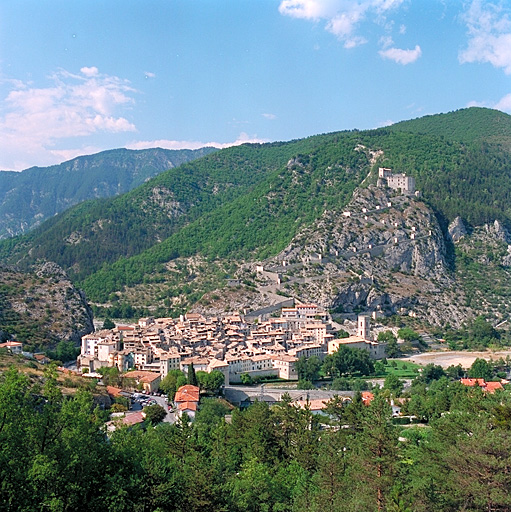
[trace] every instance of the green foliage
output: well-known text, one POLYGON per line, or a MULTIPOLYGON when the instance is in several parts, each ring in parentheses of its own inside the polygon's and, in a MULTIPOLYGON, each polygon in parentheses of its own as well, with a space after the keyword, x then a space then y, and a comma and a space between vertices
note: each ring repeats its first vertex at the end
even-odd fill
POLYGON ((233 409, 230 422, 223 420, 229 409, 222 400, 204 400, 194 422, 161 423, 157 428, 121 428, 106 437, 101 412, 93 407, 93 396, 80 390, 73 397, 64 397, 57 388, 54 368, 47 369, 43 384, 34 384, 12 368, 0 376, 0 510, 56 510, 69 512, 83 508, 84 499, 90 512, 143 510, 208 511, 287 511, 291 512, 388 511, 440 512, 462 510, 507 510, 511 507, 509 463, 511 456, 511 399, 507 393, 492 395, 444 378, 417 385, 403 409, 429 424, 420 428, 394 426, 385 391, 376 395, 370 405, 364 405, 359 394, 349 403, 335 396, 325 408, 332 425, 343 428, 320 429, 318 418, 308 409, 295 406, 288 395, 272 408, 260 401, 243 411, 233 409))
POLYGON ((385 379, 383 389, 390 391, 391 394, 395 396, 400 396, 403 390, 403 382, 394 374, 389 374, 385 379))
POLYGON ((146 406, 143 410, 146 415, 146 420, 150 422, 153 426, 157 424, 162 422, 165 418, 167 414, 167 412, 161 405, 157 404, 146 406))
POLYGON ((200 389, 210 393, 218 393, 221 387, 225 382, 225 377, 223 373, 219 370, 215 370, 211 372, 200 371, 196 372, 196 378, 198 382, 200 389))
POLYGON ((242 373, 240 376, 240 380, 243 385, 251 385, 255 382, 253 382, 253 378, 248 374, 246 373, 242 373))
POLYGON ((33 168, 20 172, 1 172, 0 178, 0 237, 9 236, 20 231, 20 226, 34 227, 43 220, 85 200, 118 195, 141 185, 150 178, 170 168, 203 156, 216 150, 212 148, 204 148, 197 150, 167 150, 159 148, 136 151, 119 149, 102 152, 94 155, 82 156, 61 164, 43 168, 33 168))
MULTIPOLYGON (((307 381, 311 382, 319 378, 319 374, 321 367, 321 363, 320 359, 316 356, 312 356, 308 358, 304 356, 301 356, 295 365, 296 370, 301 381, 307 381)), ((309 388, 301 388, 304 389, 311 389, 309 388)))
POLYGON ((401 354, 397 341, 397 339, 393 332, 389 330, 390 331, 381 331, 378 335, 378 342, 382 343, 386 343, 385 352, 386 356, 392 358, 399 357, 401 354))
POLYGON ((472 378, 483 379, 487 381, 492 379, 494 372, 493 365, 486 360, 481 358, 477 358, 473 363, 468 371, 468 377, 472 378))
POLYGON ((104 320, 102 328, 104 329, 108 329, 108 330, 116 328, 115 327, 115 323, 108 317, 104 320))
POLYGON ((122 386, 122 376, 119 370, 115 365, 111 367, 102 367, 97 370, 102 376, 102 380, 104 385, 118 387, 122 386))
POLYGON ((198 381, 195 370, 192 362, 188 365, 187 378, 187 382, 189 385, 198 386, 198 381))
MULTIPOLYGON (((430 384, 432 381, 441 379, 442 377, 446 376, 446 373, 441 366, 430 363, 423 367, 420 379, 424 381, 426 384, 430 384)), ((451 371, 451 375, 459 375, 458 369, 453 371, 451 371)))
POLYGON ((187 383, 185 374, 179 370, 170 370, 166 376, 162 380, 159 387, 167 395, 169 400, 173 400, 176 392, 179 387, 187 383))
POLYGON ((406 342, 415 342, 420 340, 420 335, 412 329, 408 327, 405 327, 398 330, 397 335, 398 337, 406 342))
POLYGON ((370 375, 374 373, 374 363, 371 359, 367 350, 347 347, 341 345, 336 352, 326 357, 323 364, 323 369, 324 373, 329 375, 334 378, 339 376, 370 375))

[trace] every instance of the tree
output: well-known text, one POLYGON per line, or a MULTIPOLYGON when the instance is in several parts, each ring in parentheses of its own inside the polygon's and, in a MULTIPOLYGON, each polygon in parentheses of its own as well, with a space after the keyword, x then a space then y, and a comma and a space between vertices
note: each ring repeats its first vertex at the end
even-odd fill
POLYGON ((122 381, 122 377, 117 367, 113 366, 114 367, 102 367, 98 369, 98 373, 102 374, 102 380, 105 385, 114 386, 121 386, 122 381))
POLYGON ((467 375, 471 378, 475 378, 479 379, 490 380, 493 376, 493 368, 491 364, 486 360, 481 358, 477 358, 473 363, 470 368, 467 375))
POLYGON ((190 385, 198 386, 198 383, 193 363, 190 363, 188 366, 187 379, 187 383, 190 385))
POLYGON ((446 374, 442 367, 438 365, 435 365, 432 363, 426 365, 423 369, 421 374, 421 378, 428 384, 434 380, 438 380, 442 377, 446 375, 446 374))
POLYGON ((347 347, 341 345, 336 352, 326 357, 323 366, 323 371, 334 378, 338 376, 363 375, 371 375, 374 371, 374 364, 367 350, 347 347))
POLYGON ((206 392, 217 393, 225 381, 225 377, 223 373, 219 370, 215 370, 209 373, 204 371, 200 371, 196 372, 196 377, 200 388, 206 392))
POLYGON ((446 375, 450 378, 454 380, 460 379, 464 374, 465 373, 460 363, 457 366, 451 365, 445 370, 446 375))
POLYGON ((383 389, 388 390, 394 395, 398 396, 402 393, 403 389, 403 382, 394 374, 389 374, 385 379, 383 389))
POLYGON ((404 327, 400 329, 399 329, 397 333, 398 337, 406 342, 410 342, 419 341, 421 338, 419 334, 415 331, 412 329, 408 327, 404 327))
POLYGON ((378 342, 382 343, 386 343, 385 352, 387 357, 395 358, 401 355, 397 341, 397 339, 393 332, 389 330, 390 331, 383 331, 378 334, 378 342))
POLYGON ((357 498, 360 502, 359 510, 374 510, 383 511, 386 504, 386 499, 392 486, 397 469, 398 435, 391 424, 392 412, 390 407, 382 395, 378 395, 362 413, 360 426, 361 430, 357 435, 355 441, 353 462, 356 473, 354 488, 357 498))
POLYGON ((186 378, 183 372, 179 370, 170 370, 161 382, 159 387, 167 395, 169 400, 173 400, 175 394, 178 388, 182 385, 186 384, 186 378))
POLYGON ((102 329, 106 329, 108 330, 113 329, 115 328, 115 324, 108 316, 104 321, 102 329))
POLYGON ((302 355, 296 363, 296 369, 300 380, 305 380, 311 382, 319 378, 319 372, 321 368, 321 363, 320 359, 316 356, 312 356, 308 358, 302 355))
POLYGON ((253 384, 253 380, 251 376, 247 373, 242 373, 240 376, 240 380, 243 385, 251 385, 253 384))
POLYGON ((146 420, 150 421, 153 426, 163 421, 167 415, 167 411, 159 404, 155 404, 144 407, 143 411, 146 416, 146 420))

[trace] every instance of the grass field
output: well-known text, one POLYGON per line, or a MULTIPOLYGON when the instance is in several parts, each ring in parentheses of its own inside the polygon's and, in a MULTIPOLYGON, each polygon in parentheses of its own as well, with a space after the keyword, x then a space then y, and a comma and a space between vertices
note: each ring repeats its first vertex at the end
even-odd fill
POLYGON ((373 378, 384 378, 388 375, 393 374, 400 378, 414 378, 418 375, 418 371, 421 365, 409 361, 405 361, 398 359, 388 359, 383 372, 378 373, 370 377, 373 378))

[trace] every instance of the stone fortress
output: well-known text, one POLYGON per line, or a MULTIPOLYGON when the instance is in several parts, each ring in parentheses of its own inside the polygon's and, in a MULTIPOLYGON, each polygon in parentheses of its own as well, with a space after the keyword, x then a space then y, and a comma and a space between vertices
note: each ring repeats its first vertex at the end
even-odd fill
POLYGON ((404 194, 410 195, 414 194, 418 195, 415 189, 415 178, 411 176, 407 176, 405 173, 394 174, 390 168, 379 167, 377 186, 382 187, 386 186, 394 190, 400 190, 404 194))

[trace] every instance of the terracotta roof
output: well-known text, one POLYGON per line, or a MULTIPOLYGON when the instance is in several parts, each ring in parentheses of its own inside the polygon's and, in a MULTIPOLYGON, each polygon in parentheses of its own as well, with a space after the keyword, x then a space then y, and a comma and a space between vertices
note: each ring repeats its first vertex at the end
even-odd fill
POLYGON ((198 405, 198 403, 194 401, 185 401, 187 402, 182 402, 178 403, 178 409, 181 411, 189 410, 193 411, 197 411, 198 405))
POLYGON ((22 344, 21 342, 11 341, 6 341, 8 342, 1 343, 0 346, 1 347, 3 348, 8 347, 17 347, 22 346, 22 344))
POLYGON ((124 373, 124 377, 128 378, 132 378, 141 382, 145 382, 148 383, 152 382, 157 379, 160 378, 160 374, 158 373, 146 371, 132 371, 125 374, 124 373))
POLYGON ((120 393, 122 390, 123 389, 111 386, 106 386, 107 392, 110 396, 116 397, 121 396, 120 393))
POLYGON ((497 390, 503 389, 502 382, 487 382, 483 379, 472 379, 468 378, 466 379, 461 379, 461 382, 463 385, 473 387, 477 385, 485 391, 490 392, 488 393, 493 393, 497 390))
POLYGON ((487 382, 485 387, 483 388, 490 393, 494 393, 497 390, 502 390, 503 388, 502 384, 499 382, 487 382))
POLYGON ((173 402, 199 402, 199 391, 200 393, 199 387, 191 385, 186 385, 180 387, 177 391, 173 402))
POLYGON ((466 386, 475 387, 473 386, 479 385, 480 387, 484 387, 485 385, 485 380, 483 379, 463 378, 462 377, 461 382, 461 383, 466 386))
POLYGON ((140 412, 137 412, 127 413, 121 420, 122 423, 126 425, 132 425, 140 423, 144 421, 145 419, 145 413, 138 411, 140 412))
POLYGON ((370 392, 366 391, 364 391, 360 394, 362 395, 362 400, 365 405, 370 405, 370 404, 374 398, 374 394, 370 392))

